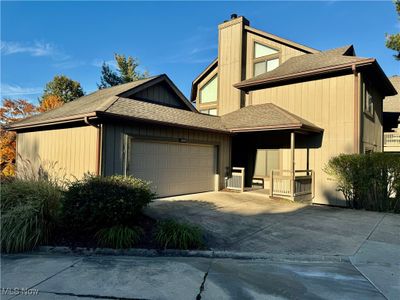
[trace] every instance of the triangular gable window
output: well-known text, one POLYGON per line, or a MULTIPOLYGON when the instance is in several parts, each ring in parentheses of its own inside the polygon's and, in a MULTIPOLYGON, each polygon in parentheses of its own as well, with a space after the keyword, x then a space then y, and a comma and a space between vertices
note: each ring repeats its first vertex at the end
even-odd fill
POLYGON ((278 53, 278 51, 274 49, 263 45, 256 42, 255 44, 254 53, 254 58, 258 58, 269 55, 276 54, 278 53))

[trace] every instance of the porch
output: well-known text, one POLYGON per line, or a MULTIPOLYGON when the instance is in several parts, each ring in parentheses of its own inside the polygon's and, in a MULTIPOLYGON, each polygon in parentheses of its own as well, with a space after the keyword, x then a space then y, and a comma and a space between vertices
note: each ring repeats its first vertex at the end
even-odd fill
POLYGON ((313 199, 315 187, 315 174, 310 165, 310 149, 321 147, 323 130, 309 122, 271 103, 267 108, 259 105, 246 107, 232 114, 240 122, 254 123, 252 127, 242 124, 235 129, 230 129, 236 134, 232 137, 231 156, 232 169, 227 171, 225 178, 226 188, 243 192, 253 190, 262 190, 262 193, 272 197, 289 199, 293 201, 309 201, 313 199))
POLYGON ((226 178, 226 187, 229 189, 244 192, 254 191, 271 197, 288 199, 294 201, 309 201, 314 198, 315 190, 315 172, 309 166, 309 150, 315 143, 316 136, 304 133, 280 131, 280 132, 257 134, 261 137, 264 136, 266 140, 262 143, 255 138, 251 143, 248 136, 236 136, 232 145, 232 169, 226 178), (296 169, 296 149, 304 149, 304 144, 307 146, 306 151, 306 169, 296 169), (284 169, 279 162, 282 158, 282 151, 286 149, 290 151, 290 169, 284 169), (290 135, 290 147, 287 147, 281 140, 290 135), (262 159, 262 151, 267 151, 267 159, 262 159), (277 153, 271 159, 268 155, 277 153), (269 143, 275 141, 275 146, 269 143), (280 139, 275 138, 278 133, 280 139), (296 144, 296 136, 299 141, 296 144), (246 145, 244 148, 239 145, 246 145), (238 157, 245 157, 245 160, 238 157), (264 169, 266 172, 259 171, 264 169), (279 166, 281 168, 273 168, 279 166))

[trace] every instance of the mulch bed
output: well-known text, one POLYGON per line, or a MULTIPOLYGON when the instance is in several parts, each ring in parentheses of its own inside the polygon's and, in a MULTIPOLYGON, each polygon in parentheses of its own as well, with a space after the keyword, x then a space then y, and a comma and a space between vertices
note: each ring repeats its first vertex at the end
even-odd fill
MULTIPOLYGON (((69 247, 73 249, 78 247, 85 248, 97 248, 98 246, 96 241, 93 235, 83 234, 79 236, 73 236, 69 235, 66 231, 59 227, 56 231, 55 238, 47 244, 50 246, 58 246, 69 247)), ((144 233, 139 243, 138 243, 132 248, 151 249, 155 249, 159 248, 154 240, 154 234, 156 223, 157 221, 150 217, 142 214, 137 219, 137 225, 143 229, 144 233)))

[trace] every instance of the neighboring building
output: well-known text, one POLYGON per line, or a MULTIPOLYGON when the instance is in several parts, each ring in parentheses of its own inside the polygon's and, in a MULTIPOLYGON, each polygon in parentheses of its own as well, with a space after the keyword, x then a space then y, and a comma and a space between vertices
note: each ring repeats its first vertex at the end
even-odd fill
MULTIPOLYGON (((386 97, 383 102, 383 119, 384 141, 384 152, 400 152, 400 96, 398 93, 397 95, 391 96, 386 97)), ((400 89, 400 76, 397 75, 389 78, 395 88, 399 93, 400 89)))
POLYGON ((326 175, 323 169, 330 158, 341 153, 360 153, 383 150, 382 101, 385 96, 395 95, 396 91, 374 58, 356 57, 353 45, 326 51, 319 51, 253 28, 245 18, 233 15, 231 20, 219 25, 218 57, 194 80, 190 100, 196 104, 197 111, 165 75, 158 76, 98 91, 52 111, 12 124, 9 129, 17 131, 18 165, 28 158, 37 168, 44 161, 56 161, 68 176, 82 177, 85 171, 103 175, 128 174, 152 181, 156 191, 162 196, 218 190, 228 187, 241 187, 240 172, 235 167, 244 168, 246 187, 259 186, 269 190, 273 196, 299 200, 312 200, 316 203, 344 205, 343 197, 336 189, 333 180, 326 175))

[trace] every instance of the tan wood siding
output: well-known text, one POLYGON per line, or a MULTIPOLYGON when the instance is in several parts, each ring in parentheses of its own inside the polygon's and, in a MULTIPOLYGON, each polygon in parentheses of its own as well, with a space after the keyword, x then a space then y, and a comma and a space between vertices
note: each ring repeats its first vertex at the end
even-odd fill
POLYGON ((379 93, 375 87, 370 85, 369 82, 362 79, 361 98, 361 117, 362 121, 361 125, 362 130, 361 134, 362 138, 362 147, 361 151, 364 152, 371 151, 375 152, 379 152, 383 151, 382 142, 383 144, 383 114, 382 116, 383 97, 379 93), (374 113, 371 115, 365 112, 364 111, 364 107, 366 91, 367 86, 371 93, 373 100, 374 113))
POLYGON ((219 154, 218 159, 219 187, 223 187, 226 167, 230 167, 230 138, 228 135, 195 130, 149 124, 137 123, 135 124, 104 124, 103 139, 103 175, 124 174, 124 161, 125 155, 124 153, 125 135, 127 135, 143 139, 156 140, 168 142, 169 141, 179 142, 179 140, 194 144, 202 144, 217 145, 219 154))
POLYGON ((240 82, 242 80, 243 38, 243 23, 241 18, 223 24, 219 26, 218 64, 218 115, 222 115, 239 109, 241 104, 241 91, 233 87, 233 84, 240 82))
POLYGON ((134 94, 131 98, 142 100, 148 100, 151 102, 182 108, 188 109, 176 95, 166 83, 160 83, 145 89, 134 94))
MULTIPOLYGON (((354 74, 317 80, 264 89, 251 92, 250 95, 253 104, 273 103, 307 120, 324 129, 322 144, 319 148, 309 150, 309 165, 311 169, 315 170, 316 186, 316 195, 314 202, 337 205, 343 205, 341 193, 336 191, 334 182, 327 176, 323 169, 330 158, 341 153, 353 153, 354 149, 354 74)), ((307 165, 307 149, 296 149, 296 169, 305 169, 307 165)), ((290 169, 290 150, 286 149, 282 150, 283 156, 283 169, 290 169)), ((308 137, 297 134, 296 140, 305 139, 308 137)))
POLYGON ((31 166, 36 170, 41 166, 52 175, 59 177, 64 177, 71 180, 75 178, 82 178, 85 172, 95 173, 97 161, 96 160, 97 134, 97 129, 91 126, 80 127, 29 132, 17 134, 17 147, 18 151, 17 164, 19 170, 25 170, 27 164, 31 166))

